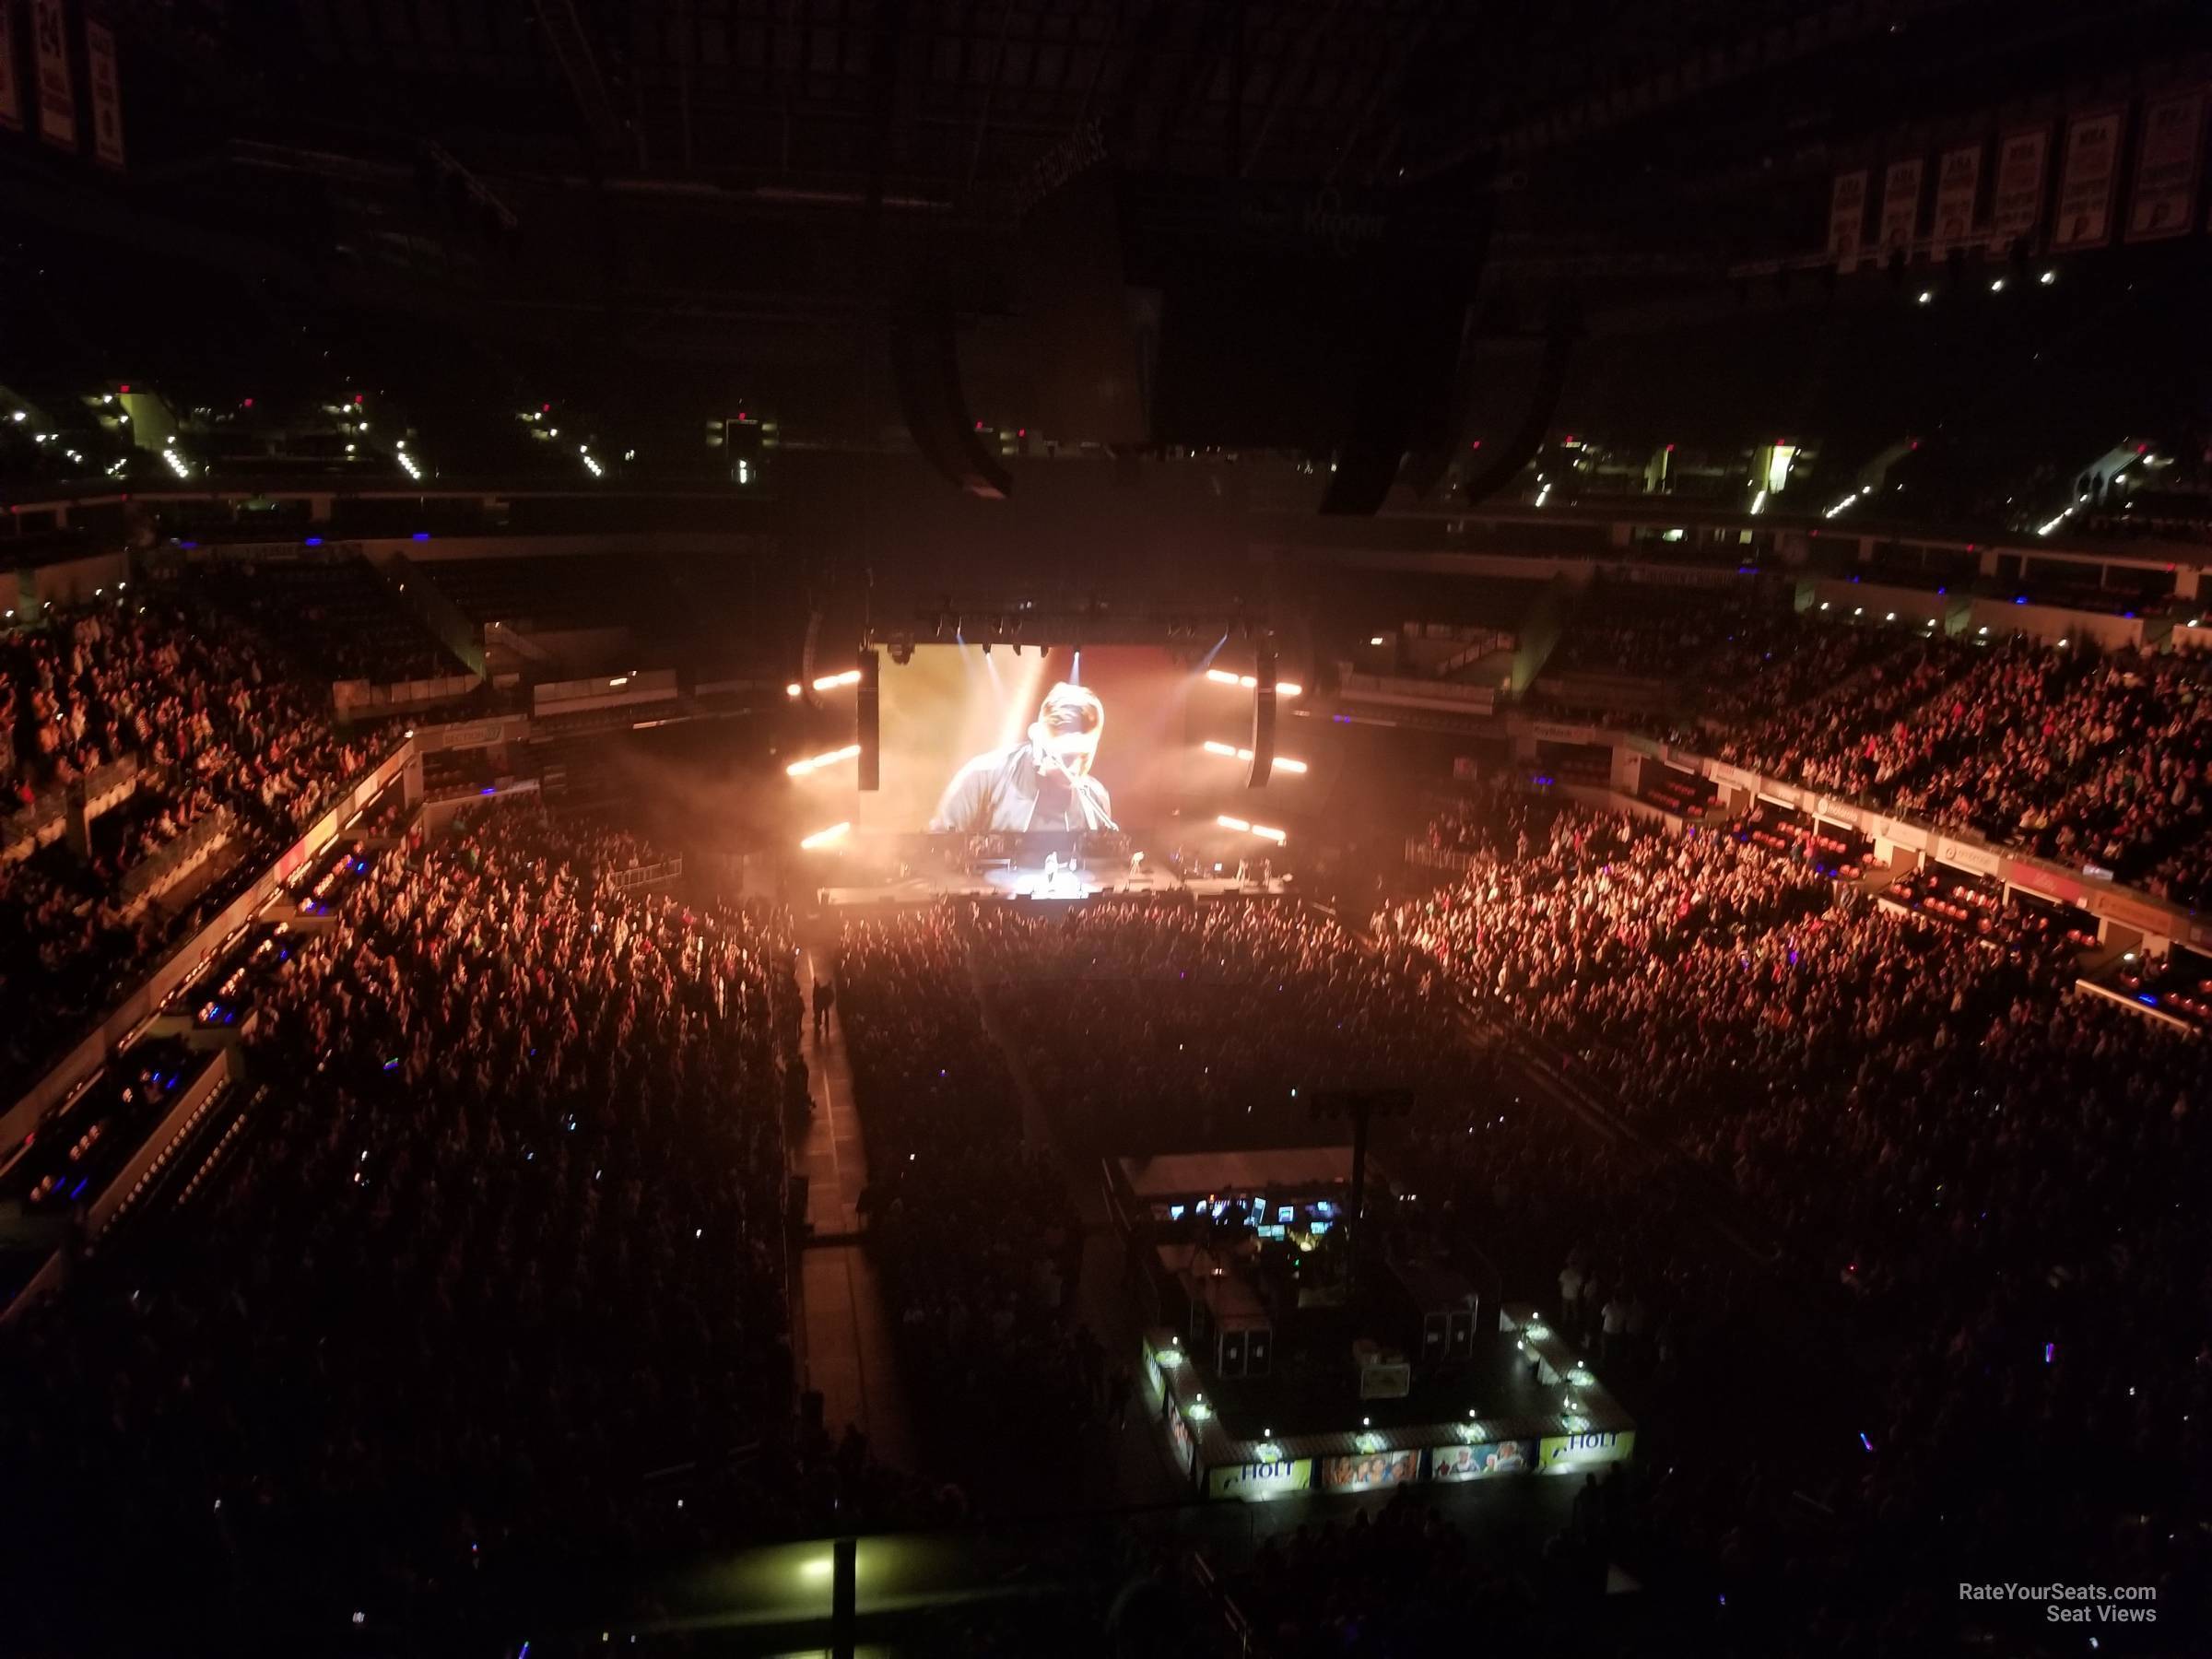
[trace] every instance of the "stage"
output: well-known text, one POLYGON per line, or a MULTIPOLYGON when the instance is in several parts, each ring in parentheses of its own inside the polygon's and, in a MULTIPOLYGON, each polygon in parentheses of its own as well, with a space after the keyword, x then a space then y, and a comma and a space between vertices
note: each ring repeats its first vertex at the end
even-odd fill
POLYGON ((918 872, 874 885, 825 887, 818 889, 823 908, 888 904, 924 904, 947 898, 990 898, 1046 902, 1073 902, 1108 895, 1190 896, 1200 899, 1287 897, 1294 888, 1288 877, 1240 881, 1231 876, 1181 878, 1160 870, 1054 866, 1053 870, 1009 862, 969 869, 918 872))

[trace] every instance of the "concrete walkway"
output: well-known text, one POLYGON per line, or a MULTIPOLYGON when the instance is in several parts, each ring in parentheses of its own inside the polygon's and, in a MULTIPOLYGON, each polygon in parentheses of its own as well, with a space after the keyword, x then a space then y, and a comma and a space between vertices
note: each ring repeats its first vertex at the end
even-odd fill
MULTIPOLYGON (((894 1335, 877 1277, 860 1243, 857 1201, 867 1176, 864 1144, 841 1029, 834 1015, 823 1040, 814 1040, 809 1013, 806 1047, 813 1118, 792 1140, 791 1168, 808 1177, 807 1218, 814 1235, 802 1251, 797 1288, 800 1305, 794 1319, 803 1384, 823 1394, 823 1423, 833 1438, 851 1423, 866 1434, 876 1459, 894 1467, 913 1467, 913 1440, 898 1372, 894 1335)), ((827 962, 809 949, 801 955, 801 986, 827 970, 827 962)))

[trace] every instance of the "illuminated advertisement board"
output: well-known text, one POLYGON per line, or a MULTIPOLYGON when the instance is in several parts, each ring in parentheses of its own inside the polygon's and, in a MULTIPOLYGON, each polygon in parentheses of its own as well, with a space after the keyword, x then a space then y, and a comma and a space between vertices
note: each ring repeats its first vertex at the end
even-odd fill
POLYGON ((1209 1498, 1261 1501, 1310 1490, 1313 1485, 1313 1462, 1310 1457, 1214 1467, 1207 1470, 1206 1489, 1209 1498))
POLYGON ((1634 1430, 1618 1431, 1598 1431, 1544 1438, 1540 1443, 1540 1466, 1545 1472, 1586 1467, 1627 1460, 1633 1453, 1634 1430))
POLYGON ((1431 1448, 1429 1453, 1428 1480, 1455 1483, 1530 1473, 1535 1468, 1538 1453, 1537 1442, 1526 1440, 1511 1440, 1493 1442, 1468 1443, 1431 1448))
POLYGON ((1420 1453, 1414 1451, 1391 1451, 1321 1459, 1316 1485, 1327 1491, 1359 1491, 1376 1490, 1410 1482, 1417 1477, 1420 1453))
POLYGON ((1179 1404, 1171 1393, 1167 1399, 1165 1407, 1171 1442, 1178 1463, 1188 1473, 1194 1468, 1195 1450, 1193 1433, 1183 1416, 1179 1404))

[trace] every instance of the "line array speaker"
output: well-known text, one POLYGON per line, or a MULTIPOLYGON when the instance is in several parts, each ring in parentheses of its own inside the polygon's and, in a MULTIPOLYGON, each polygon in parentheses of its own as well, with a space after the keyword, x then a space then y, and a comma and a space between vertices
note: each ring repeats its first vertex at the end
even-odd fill
POLYGON ((971 495, 992 500, 1004 500, 1013 490, 1012 477, 978 436, 962 391, 955 335, 955 318, 949 304, 913 307, 892 319, 890 342, 893 373, 901 409, 916 446, 935 470, 971 495))
POLYGON ((1246 786, 1255 789, 1265 786, 1272 772, 1277 713, 1277 658, 1272 645, 1263 645, 1259 651, 1254 674, 1253 724, 1251 743, 1252 758, 1246 786))
POLYGON ((879 652, 865 647, 858 653, 857 666, 860 675, 856 703, 858 757, 857 761, 857 788, 865 793, 880 790, 879 706, 879 652))
POLYGON ((1479 504, 1529 465, 1540 448, 1562 393, 1572 355, 1575 335, 1571 327, 1560 323, 1547 332, 1532 396, 1520 424, 1505 445, 1488 453, 1482 466, 1461 484, 1462 498, 1470 504, 1479 504))

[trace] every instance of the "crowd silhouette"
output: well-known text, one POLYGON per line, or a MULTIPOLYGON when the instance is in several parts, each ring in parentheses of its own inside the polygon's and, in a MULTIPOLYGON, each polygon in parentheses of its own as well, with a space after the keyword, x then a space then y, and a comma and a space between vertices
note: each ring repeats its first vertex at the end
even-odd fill
POLYGON ((48 606, 34 624, 0 634, 0 783, 12 799, 20 858, 0 864, 0 987, 12 1014, 0 1042, 0 1089, 18 1090, 174 945, 261 871, 350 782, 389 749, 375 731, 338 731, 328 718, 328 690, 295 677, 261 640, 235 625, 120 585, 118 593, 84 605, 48 606), (214 879, 158 895, 132 877, 193 830, 222 830, 214 879), (65 793, 128 763, 122 801, 91 818, 83 852, 58 836, 65 793))

